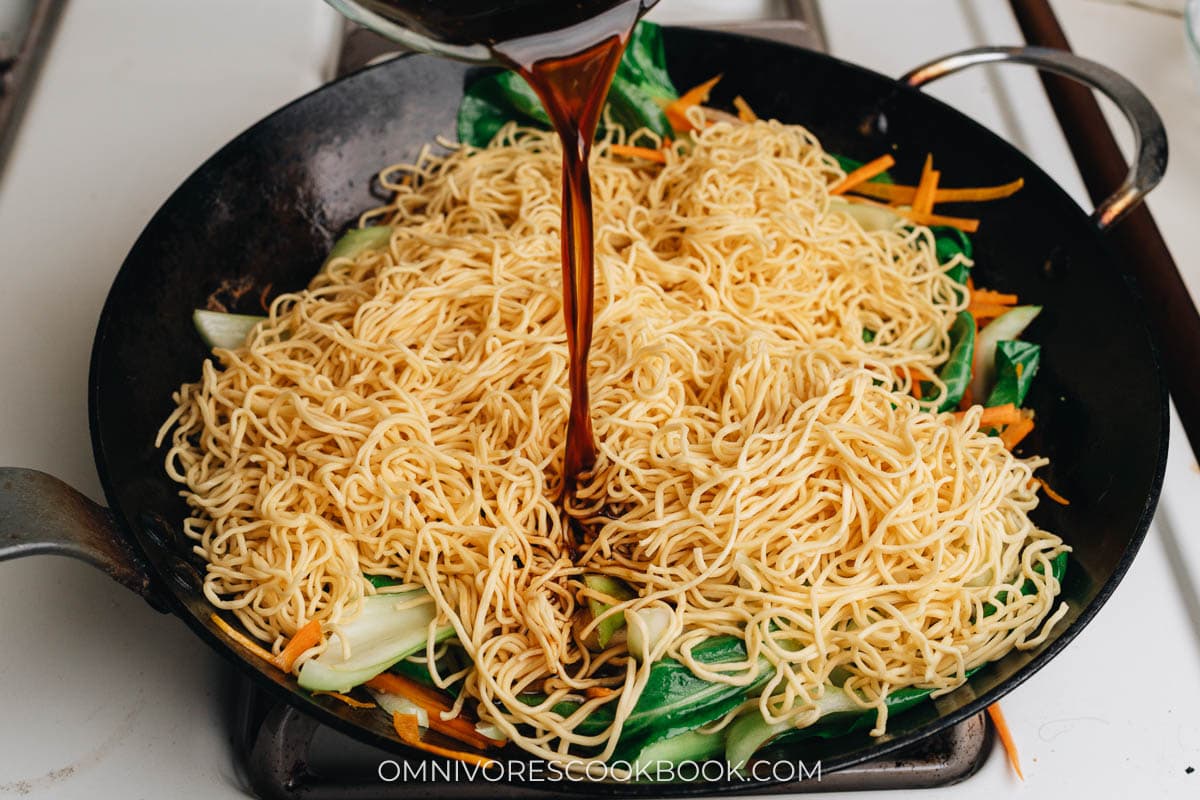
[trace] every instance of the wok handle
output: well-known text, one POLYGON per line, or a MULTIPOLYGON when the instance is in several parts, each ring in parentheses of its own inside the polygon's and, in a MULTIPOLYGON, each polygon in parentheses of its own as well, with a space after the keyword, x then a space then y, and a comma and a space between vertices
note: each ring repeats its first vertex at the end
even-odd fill
POLYGON ((108 509, 95 503, 62 481, 43 472, 22 468, 0 467, 0 561, 39 554, 55 554, 76 558, 102 570, 121 584, 154 603, 146 565, 125 541, 114 517, 108 509))
POLYGON ((1027 46, 1023 47, 980 47, 951 54, 918 67, 905 74, 900 80, 910 86, 917 88, 971 66, 992 63, 1015 63, 1031 65, 1043 70, 1073 79, 1101 92, 1111 99, 1125 115, 1133 130, 1135 156, 1124 182, 1114 193, 1097 206, 1091 218, 1099 229, 1106 230, 1135 208, 1161 180, 1165 171, 1168 151, 1166 134, 1161 118, 1146 96, 1129 80, 1107 67, 1069 52, 1047 47, 1027 46))

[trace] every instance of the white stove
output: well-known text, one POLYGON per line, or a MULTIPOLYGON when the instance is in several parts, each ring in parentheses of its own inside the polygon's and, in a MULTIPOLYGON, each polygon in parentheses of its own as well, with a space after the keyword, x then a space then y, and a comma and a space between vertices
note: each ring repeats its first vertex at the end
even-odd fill
MULTIPOLYGON (((86 374, 94 326, 111 280, 145 221, 190 171, 231 137, 276 107, 321 84, 334 57, 341 21, 318 0, 175 0, 70 0, 0 183, 0 366, 0 463, 45 469, 99 499, 86 422, 86 374)), ((0 794, 38 798, 152 797, 239 798, 247 794, 231 753, 225 700, 232 692, 226 667, 176 619, 158 613, 90 567, 61 559, 42 558, 0 564, 0 684, 7 688, 0 737, 0 794)), ((1200 473, 1175 421, 1171 453, 1160 511, 1137 560, 1109 604, 1065 652, 1002 702, 1023 758, 1026 780, 1020 785, 997 749, 975 776, 956 786, 924 791, 927 797, 989 797, 1018 792, 1026 797, 1200 797, 1200 473), (1154 635, 1150 648, 1132 640, 1154 635)), ((1156 101, 1171 137, 1171 166, 1149 203, 1193 293, 1200 298, 1200 196, 1200 89, 1189 70, 1181 19, 1160 13, 1096 0, 1058 0, 1054 5, 1077 51, 1126 73, 1156 101)), ((970 46, 1021 42, 1006 5, 995 0, 827 0, 821 6, 830 52, 893 76, 942 53, 970 46)), ((962 75, 938 84, 930 91, 1007 136, 1086 205, 1086 195, 1033 72, 1010 68, 962 75)), ((652 15, 662 23, 718 22, 782 16, 785 3, 768 0, 663 0, 652 15)))

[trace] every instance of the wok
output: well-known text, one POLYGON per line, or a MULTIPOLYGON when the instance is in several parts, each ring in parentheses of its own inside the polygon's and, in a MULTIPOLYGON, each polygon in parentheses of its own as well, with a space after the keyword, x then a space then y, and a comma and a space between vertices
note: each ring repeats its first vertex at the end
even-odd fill
MULTIPOLYGON (((825 772, 890 753, 973 715, 1030 677, 1071 641, 1104 604, 1128 568, 1147 530, 1160 490, 1167 449, 1167 397, 1142 306, 1102 232, 1158 181, 1166 162, 1166 142, 1158 117, 1137 90, 1111 71, 1057 51, 996 48, 971 51, 932 63, 897 81, 819 53, 729 34, 670 28, 665 32, 672 75, 681 86, 699 83, 718 65, 725 72, 713 103, 726 106, 734 92, 746 96, 761 115, 808 125, 830 151, 865 160, 889 151, 911 172, 930 151, 958 185, 990 185, 1024 176, 1025 188, 1014 198, 986 205, 976 242, 976 282, 1045 306, 1027 337, 1043 345, 1043 366, 1029 399, 1039 423, 1024 449, 1052 459, 1043 474, 1072 504, 1042 503, 1034 518, 1074 547, 1062 593, 1071 610, 1043 645, 988 665, 960 689, 890 720, 887 736, 875 740, 863 734, 805 744, 802 751, 774 755, 820 761, 825 772), (987 61, 1021 61, 1085 80, 1113 97, 1138 128, 1137 156, 1127 184, 1090 218, 1050 178, 1004 140, 915 87, 968 65, 987 61)), ((454 134, 455 109, 472 68, 418 54, 364 70, 301 98, 239 135, 190 176, 149 222, 114 280, 95 335, 89 390, 90 425, 95 458, 109 507, 101 508, 50 476, 17 468, 0 469, 0 558, 52 552, 84 558, 181 620, 261 686, 323 723, 390 751, 413 754, 395 736, 385 715, 351 709, 331 698, 310 696, 283 674, 242 650, 215 626, 200 587, 204 567, 180 532, 186 506, 162 469, 163 452, 153 446, 156 429, 172 410, 171 391, 196 378, 207 351, 192 328, 191 315, 222 282, 245 277, 276 292, 301 289, 316 272, 335 238, 380 199, 372 178, 382 166, 415 157, 422 144, 454 134)), ((763 789, 759 783, 654 785, 535 784, 489 790, 658 795, 763 789)))

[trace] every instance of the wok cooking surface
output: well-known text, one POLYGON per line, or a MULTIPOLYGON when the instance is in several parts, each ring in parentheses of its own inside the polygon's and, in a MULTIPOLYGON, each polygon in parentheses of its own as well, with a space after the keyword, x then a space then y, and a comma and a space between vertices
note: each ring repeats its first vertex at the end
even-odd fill
MULTIPOLYGON (((987 208, 976 244, 978 282, 1046 306, 1030 337, 1044 345, 1046 362, 1030 400, 1040 423, 1026 450, 1051 457, 1047 480, 1074 501, 1071 507, 1040 507, 1038 523, 1062 534, 1076 549, 1063 591, 1073 608, 1053 639, 1035 651, 1013 654, 980 672, 966 687, 894 720, 886 738, 833 741, 805 752, 831 769, 879 755, 970 716, 1044 665, 1092 615, 1123 573, 1145 531, 1161 481, 1165 444, 1165 399, 1138 307, 1085 216, 1058 187, 1009 146, 955 112, 873 73, 818 55, 745 39, 680 30, 669 33, 667 48, 677 84, 693 85, 717 62, 727 67, 714 103, 727 106, 733 92, 745 95, 762 115, 809 125, 829 150, 862 159, 890 149, 901 164, 914 168, 930 150, 946 174, 971 185, 1001 183, 1021 174, 1027 183, 1019 198, 987 208), (1108 376, 1121 375, 1127 384, 1116 393, 1108 376)), ((191 328, 190 314, 223 281, 247 276, 277 292, 302 287, 317 269, 333 239, 364 209, 376 203, 370 179, 381 166, 409 158, 438 134, 449 136, 467 68, 421 56, 384 64, 304 98, 239 137, 196 172, 153 218, 115 282, 97 332, 90 395, 94 447, 107 497, 123 524, 147 557, 179 613, 200 635, 239 662, 207 622, 212 610, 197 591, 200 569, 177 534, 184 506, 163 473, 153 434, 171 409, 170 394, 180 383, 195 379, 206 352, 191 328)), ((292 681, 250 663, 263 686, 341 729, 395 750, 387 721, 355 714, 332 701, 293 694, 292 681)))

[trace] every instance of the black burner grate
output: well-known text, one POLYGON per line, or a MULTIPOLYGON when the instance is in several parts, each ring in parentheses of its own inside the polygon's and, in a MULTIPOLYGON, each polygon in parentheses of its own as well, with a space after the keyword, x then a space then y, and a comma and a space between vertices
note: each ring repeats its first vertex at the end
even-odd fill
MULTIPOLYGON (((237 694, 234 736, 235 753, 250 789, 263 800, 381 800, 385 798, 435 798, 445 800, 545 800, 558 795, 554 784, 516 786, 484 781, 455 783, 440 781, 386 781, 380 778, 380 763, 399 760, 397 756, 358 741, 322 725, 289 705, 270 700, 248 681, 241 681, 237 694)), ((769 787, 771 794, 929 788, 957 783, 969 777, 981 767, 991 749, 993 732, 983 713, 891 756, 809 779, 769 787)), ((613 785, 597 785, 597 793, 614 796, 613 785)))

